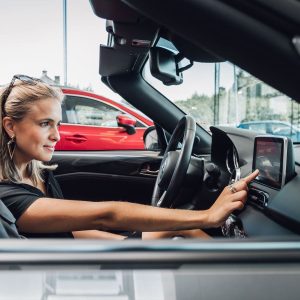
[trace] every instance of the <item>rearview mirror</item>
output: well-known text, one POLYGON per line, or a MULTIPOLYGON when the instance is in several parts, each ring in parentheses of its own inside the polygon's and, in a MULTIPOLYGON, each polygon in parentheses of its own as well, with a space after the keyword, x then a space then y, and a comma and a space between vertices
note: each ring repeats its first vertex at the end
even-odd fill
POLYGON ((180 66, 181 61, 185 58, 179 53, 177 54, 171 50, 157 46, 150 49, 150 54, 149 59, 150 69, 152 76, 160 80, 166 85, 180 85, 183 81, 182 71, 183 71, 189 68, 194 64, 190 60, 190 63, 183 67, 180 66))
POLYGON ((135 134, 136 132, 135 128, 136 122, 136 120, 128 116, 124 115, 119 115, 115 118, 117 119, 118 126, 125 128, 127 133, 130 135, 135 134))
POLYGON ((177 85, 183 82, 182 73, 178 71, 178 67, 175 58, 176 54, 170 50, 163 48, 158 47, 150 48, 150 58, 149 56, 150 69, 152 76, 153 76, 161 81, 166 85, 177 85))

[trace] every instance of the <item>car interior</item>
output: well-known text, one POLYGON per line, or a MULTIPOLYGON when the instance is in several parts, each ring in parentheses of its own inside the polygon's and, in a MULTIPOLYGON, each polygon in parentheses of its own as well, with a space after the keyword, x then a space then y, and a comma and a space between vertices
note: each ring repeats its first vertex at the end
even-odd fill
MULTIPOLYGON (((213 299, 299 299, 300 233, 300 146, 286 136, 272 135, 234 127, 201 123, 209 111, 193 114, 188 113, 172 102, 169 96, 146 79, 147 72, 164 87, 183 87, 188 73, 198 62, 202 65, 230 62, 268 84, 295 105, 300 102, 299 80, 300 60, 300 1, 255 0, 249 1, 227 0, 151 0, 89 0, 94 16, 106 20, 107 44, 99 46, 99 79, 154 122, 154 126, 147 127, 143 138, 145 150, 55 151, 51 162, 58 165, 55 174, 65 198, 92 201, 126 201, 164 207, 188 209, 207 209, 214 203, 223 188, 246 176, 257 167, 261 173, 249 186, 248 200, 243 210, 233 212, 221 228, 206 230, 214 239, 206 240, 190 239, 143 241, 139 239, 121 241, 71 240, 2 240, 0 255, 0 299, 40 299, 55 300, 78 299, 117 299, 174 300, 213 299)), ((199 85, 206 79, 194 73, 199 85)), ((201 97, 204 102, 212 98, 201 97)))
POLYGON ((102 1, 90 0, 95 15, 106 20, 108 39, 107 45, 100 45, 99 72, 103 82, 154 121, 160 151, 154 151, 149 147, 140 151, 122 151, 56 152, 53 161, 59 165, 55 175, 59 182, 66 198, 96 201, 112 200, 133 202, 172 208, 205 209, 210 207, 224 187, 249 174, 253 168, 261 168, 261 175, 250 187, 248 202, 243 210, 235 212, 220 229, 207 231, 214 237, 297 237, 300 232, 300 207, 298 199, 300 154, 298 145, 286 138, 256 141, 259 133, 242 129, 218 126, 212 126, 209 132, 197 124, 144 79, 143 70, 147 61, 150 65, 151 75, 166 85, 180 85, 184 78, 185 70, 192 67, 193 62, 216 62, 229 61, 241 67, 293 99, 300 101, 297 74, 300 66, 299 54, 299 20, 296 13, 299 9, 299 3, 291 0, 282 7, 273 1, 257 0, 247 4, 232 0, 220 1, 185 1, 183 13, 181 1, 118 1, 102 1), (268 179, 269 161, 275 163, 273 169, 276 183, 268 179), (163 47, 162 40, 173 46, 163 47), (176 53, 172 52, 172 47, 177 49, 176 53), (274 72, 274 67, 281 72, 274 72))

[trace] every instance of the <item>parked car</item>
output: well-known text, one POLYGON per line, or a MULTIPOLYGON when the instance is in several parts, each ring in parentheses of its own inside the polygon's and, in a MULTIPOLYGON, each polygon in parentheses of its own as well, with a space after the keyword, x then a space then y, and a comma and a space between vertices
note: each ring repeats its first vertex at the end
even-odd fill
POLYGON ((67 88, 61 88, 65 96, 62 108, 62 122, 59 129, 61 138, 56 146, 56 150, 136 150, 144 149, 143 135, 145 131, 149 126, 153 125, 152 121, 141 113, 127 106, 99 95, 85 91, 67 88))
POLYGON ((237 127, 240 128, 252 130, 263 133, 274 135, 282 136, 286 136, 290 138, 295 142, 300 142, 300 129, 297 127, 287 122, 272 120, 264 120, 260 121, 256 121, 244 122, 240 123, 237 127))

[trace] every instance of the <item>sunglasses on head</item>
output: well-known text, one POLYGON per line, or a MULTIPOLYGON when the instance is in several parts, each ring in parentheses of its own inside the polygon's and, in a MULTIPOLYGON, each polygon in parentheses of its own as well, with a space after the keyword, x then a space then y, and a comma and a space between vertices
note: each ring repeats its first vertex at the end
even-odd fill
POLYGON ((17 74, 18 75, 14 75, 8 87, 4 93, 2 97, 2 112, 5 113, 4 109, 5 105, 6 102, 9 95, 10 94, 15 82, 15 80, 19 80, 27 84, 31 85, 35 85, 39 82, 43 82, 42 80, 25 75, 17 74))

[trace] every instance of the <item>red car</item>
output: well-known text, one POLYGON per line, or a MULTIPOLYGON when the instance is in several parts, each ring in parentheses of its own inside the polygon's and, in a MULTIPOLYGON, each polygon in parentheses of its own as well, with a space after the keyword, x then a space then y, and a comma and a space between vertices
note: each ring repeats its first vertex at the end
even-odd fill
POLYGON ((62 122, 59 130, 61 138, 56 146, 56 150, 137 150, 144 149, 143 134, 147 127, 154 124, 151 120, 130 108, 107 98, 89 92, 66 88, 62 88, 65 98, 62 107, 62 122))

